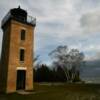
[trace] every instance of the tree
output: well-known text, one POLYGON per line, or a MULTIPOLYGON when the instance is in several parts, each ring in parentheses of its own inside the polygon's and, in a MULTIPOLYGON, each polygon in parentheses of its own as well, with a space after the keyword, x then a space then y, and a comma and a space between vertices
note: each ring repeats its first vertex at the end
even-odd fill
POLYGON ((74 81, 76 77, 80 80, 79 75, 80 67, 82 63, 84 58, 84 54, 77 49, 71 49, 69 50, 67 46, 59 46, 51 52, 49 54, 50 56, 53 60, 53 65, 57 67, 60 66, 63 70, 65 74, 67 82, 68 81, 74 81))
POLYGON ((41 66, 36 69, 35 68, 35 72, 34 77, 35 81, 42 82, 50 82, 52 78, 51 75, 51 71, 47 65, 45 64, 41 64, 43 65, 39 65, 41 66))
POLYGON ((40 56, 41 55, 37 55, 33 60, 33 62, 37 61, 40 56))
POLYGON ((41 64, 43 65, 38 65, 40 66, 36 68, 38 69, 33 69, 34 73, 34 81, 37 82, 65 82, 66 80, 65 74, 64 73, 61 67, 57 67, 57 69, 53 68, 52 70, 49 65, 48 67, 46 64, 41 64))

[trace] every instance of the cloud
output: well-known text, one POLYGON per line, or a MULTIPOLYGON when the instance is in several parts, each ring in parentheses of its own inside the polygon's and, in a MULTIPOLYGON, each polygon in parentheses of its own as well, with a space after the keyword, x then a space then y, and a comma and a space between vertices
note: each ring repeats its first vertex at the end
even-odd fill
MULTIPOLYGON (((75 0, 74 2, 74 6, 76 10, 80 13, 84 13, 95 10, 96 9, 100 9, 100 0, 75 0)), ((72 1, 73 1, 74 0, 72 0, 72 1)))
POLYGON ((83 32, 86 33, 93 33, 100 32, 100 14, 98 13, 100 10, 98 11, 99 10, 95 11, 84 14, 80 20, 81 26, 83 28, 83 32))
MULTIPOLYGON (((0 20, 2 19, 5 14, 9 11, 9 9, 17 7, 19 5, 21 5, 22 8, 28 11, 29 15, 30 15, 37 18, 37 24, 35 34, 35 48, 36 54, 41 54, 41 60, 43 56, 43 59, 47 58, 48 53, 59 45, 67 45, 70 47, 74 47, 78 48, 83 51, 84 51, 87 56, 89 56, 95 52, 100 50, 98 48, 98 50, 91 48, 91 44, 95 49, 97 46, 97 44, 100 39, 98 38, 100 35, 99 36, 100 29, 99 20, 100 14, 98 13, 100 10, 100 0, 15 0, 14 3, 13 2, 13 0, 9 0, 9 2, 8 2, 5 0, 1 1, 0 2, 0 20), (86 34, 89 33, 91 34, 86 34)), ((1 33, 3 32, 0 29, 1 33)), ((2 36, 3 35, 0 35, 1 38, 2 36)))

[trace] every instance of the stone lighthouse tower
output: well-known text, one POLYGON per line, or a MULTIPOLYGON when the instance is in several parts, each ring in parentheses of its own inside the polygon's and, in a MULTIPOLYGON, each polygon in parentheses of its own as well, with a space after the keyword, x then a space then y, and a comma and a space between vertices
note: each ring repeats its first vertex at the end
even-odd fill
POLYGON ((33 46, 34 40, 34 31, 36 24, 36 20, 33 18, 28 16, 27 11, 24 10, 19 7, 17 8, 11 9, 4 18, 1 23, 1 25, 3 32, 2 50, 1 54, 0 69, 0 91, 3 92, 9 93, 14 92, 17 90, 21 89, 22 90, 32 90, 33 88, 33 52, 34 44, 33 46))

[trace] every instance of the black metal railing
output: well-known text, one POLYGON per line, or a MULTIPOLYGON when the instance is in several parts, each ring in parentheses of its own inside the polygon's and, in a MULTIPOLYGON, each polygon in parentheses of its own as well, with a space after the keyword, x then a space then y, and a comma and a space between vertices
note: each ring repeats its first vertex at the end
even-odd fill
POLYGON ((12 12, 8 12, 4 18, 3 19, 1 23, 1 27, 2 26, 7 22, 8 19, 9 21, 9 18, 12 18, 19 21, 24 22, 29 24, 36 25, 36 18, 35 18, 31 16, 27 16, 27 19, 19 15, 20 16, 15 16, 10 13, 12 12))
POLYGON ((36 25, 36 18, 28 15, 27 18, 27 22, 33 25, 36 25))

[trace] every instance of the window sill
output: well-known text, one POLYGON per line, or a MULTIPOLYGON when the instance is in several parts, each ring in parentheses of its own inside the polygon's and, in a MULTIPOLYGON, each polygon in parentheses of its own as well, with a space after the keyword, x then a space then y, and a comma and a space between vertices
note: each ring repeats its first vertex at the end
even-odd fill
POLYGON ((25 63, 23 62, 25 61, 20 61, 21 64, 25 63))

